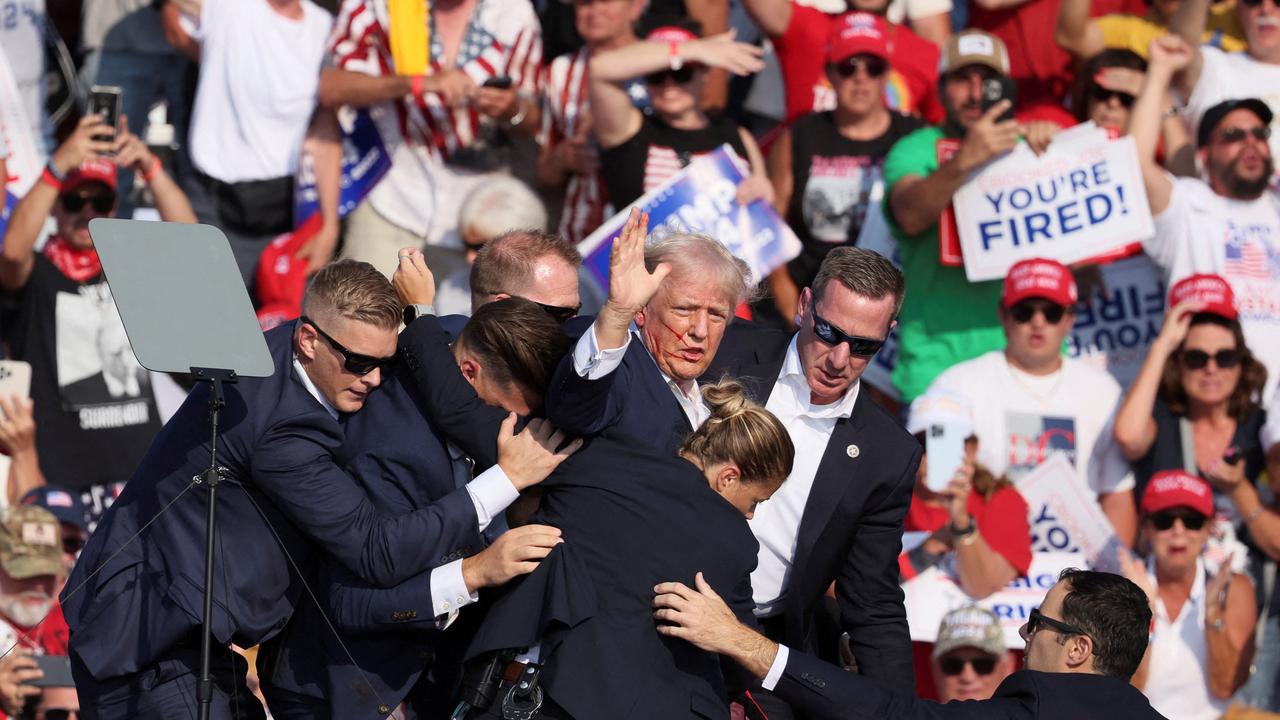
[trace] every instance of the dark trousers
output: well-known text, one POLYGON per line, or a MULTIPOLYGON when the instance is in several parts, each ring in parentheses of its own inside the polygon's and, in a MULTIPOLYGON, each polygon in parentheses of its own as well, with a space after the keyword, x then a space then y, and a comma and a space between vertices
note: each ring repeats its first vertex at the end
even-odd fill
MULTIPOLYGON (((199 647, 188 644, 171 650, 149 666, 135 673, 101 680, 94 679, 75 654, 71 653, 71 665, 81 709, 79 715, 82 720, 183 720, 197 717, 196 687, 199 670, 199 647)), ((212 720, 265 720, 265 712, 260 702, 247 689, 245 679, 248 667, 245 660, 229 648, 216 646, 212 649, 211 670, 215 686, 209 715, 212 720)))

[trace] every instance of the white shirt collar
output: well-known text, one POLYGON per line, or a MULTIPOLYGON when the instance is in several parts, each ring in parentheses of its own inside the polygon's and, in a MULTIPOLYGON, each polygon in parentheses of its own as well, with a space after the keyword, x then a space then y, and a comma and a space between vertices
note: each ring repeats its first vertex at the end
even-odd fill
POLYGON ((855 381, 845 392, 839 401, 824 405, 814 405, 810 402, 811 390, 806 377, 805 370, 798 353, 798 332, 790 342, 777 380, 791 390, 803 415, 818 419, 845 418, 850 417, 860 391, 860 379, 855 381))
POLYGON ((295 353, 293 359, 293 366, 306 390, 311 394, 332 417, 335 421, 339 419, 339 413, 328 400, 319 390, 306 372, 295 353))

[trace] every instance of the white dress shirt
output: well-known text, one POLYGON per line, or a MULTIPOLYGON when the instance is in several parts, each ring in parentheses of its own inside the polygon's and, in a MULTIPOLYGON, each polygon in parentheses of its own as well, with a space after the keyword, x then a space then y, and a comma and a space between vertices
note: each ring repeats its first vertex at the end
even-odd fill
POLYGON ((749 523, 759 543, 759 562, 751 577, 756 616, 772 617, 781 611, 792 569, 800 524, 815 477, 837 420, 849 417, 857 399, 861 383, 855 382, 836 403, 814 406, 810 401, 811 393, 793 336, 766 407, 787 429, 796 451, 791 474, 769 501, 760 504, 749 523))
MULTIPOLYGON (((490 523, 518 498, 519 494, 500 466, 496 464, 465 485, 476 511, 479 532, 483 533, 490 523)), ((436 616, 449 616, 445 624, 452 622, 452 615, 459 609, 478 600, 478 594, 467 591, 462 572, 462 558, 431 570, 430 581, 433 608, 436 616)), ((305 388, 336 421, 340 414, 314 384, 295 355, 293 365, 305 388)))
MULTIPOLYGON (((573 357, 575 370, 579 376, 591 380, 599 379, 616 370, 622 361, 635 333, 634 328, 629 332, 623 345, 618 348, 603 350, 599 348, 595 330, 596 326, 594 321, 589 331, 584 333, 575 346, 573 357)), ((654 366, 672 392, 688 420, 692 428, 697 429, 711 414, 701 398, 700 389, 696 380, 690 381, 687 392, 658 366, 655 359, 654 366)), ((641 340, 641 345, 648 351, 641 340)))

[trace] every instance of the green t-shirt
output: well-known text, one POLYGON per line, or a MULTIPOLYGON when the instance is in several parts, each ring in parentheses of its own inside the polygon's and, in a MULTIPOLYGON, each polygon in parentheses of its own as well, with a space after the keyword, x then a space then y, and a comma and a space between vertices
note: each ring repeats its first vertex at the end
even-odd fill
POLYGON ((899 349, 893 374, 893 382, 907 403, 922 394, 937 375, 956 364, 1004 346, 1005 340, 997 314, 1002 281, 968 282, 963 267, 947 267, 939 263, 939 241, 936 223, 917 235, 908 236, 898 226, 892 215, 889 200, 893 187, 906 175, 925 177, 938 169, 936 142, 945 135, 938 126, 928 126, 905 136, 890 150, 883 167, 884 186, 884 211, 901 256, 906 287, 906 294, 899 320, 899 349))

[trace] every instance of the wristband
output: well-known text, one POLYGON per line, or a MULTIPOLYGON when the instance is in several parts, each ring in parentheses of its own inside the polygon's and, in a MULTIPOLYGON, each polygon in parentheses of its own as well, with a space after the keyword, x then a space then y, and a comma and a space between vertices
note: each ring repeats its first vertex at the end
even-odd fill
POLYGON ((141 177, 143 181, 149 184, 162 169, 162 164, 158 156, 154 156, 149 168, 146 171, 142 172, 141 177))
POLYGON ((50 186, 60 193, 63 187, 62 180, 56 176, 50 167, 46 166, 43 171, 40 178, 44 183, 50 186))
POLYGON ((672 71, 679 70, 683 67, 684 61, 680 54, 680 42, 672 39, 669 43, 669 66, 672 71))
POLYGON ((424 76, 420 75, 414 75, 411 79, 411 94, 415 99, 420 101, 423 99, 424 89, 424 76))

